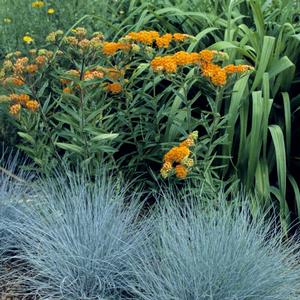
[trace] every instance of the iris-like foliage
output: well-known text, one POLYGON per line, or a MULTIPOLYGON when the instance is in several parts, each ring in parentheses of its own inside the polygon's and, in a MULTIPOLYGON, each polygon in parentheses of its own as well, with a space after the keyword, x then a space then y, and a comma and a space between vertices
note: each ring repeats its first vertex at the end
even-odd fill
POLYGON ((20 227, 16 226, 13 232, 19 241, 20 252, 15 258, 27 266, 25 272, 15 280, 29 291, 28 295, 45 299, 118 299, 126 296, 126 283, 131 275, 127 266, 129 260, 137 254, 146 239, 144 234, 146 230, 141 228, 138 218, 140 207, 137 195, 133 195, 127 205, 125 194, 125 189, 120 182, 113 183, 112 179, 104 176, 96 176, 93 180, 85 175, 75 175, 71 174, 64 176, 58 174, 56 179, 50 179, 40 183, 37 188, 37 192, 40 196, 25 213, 28 221, 20 227))
MULTIPOLYGON (((263 218, 256 220, 250 220, 249 214, 245 208, 234 209, 219 203, 216 210, 212 205, 204 207, 193 204, 195 199, 187 197, 179 203, 179 195, 164 195, 163 202, 156 221, 155 232, 153 236, 152 249, 132 264, 136 275, 136 281, 131 285, 138 299, 149 300, 157 299, 162 300, 204 300, 208 299, 221 300, 259 300, 276 299, 280 300, 291 299, 299 299, 300 284, 300 276, 299 255, 295 254, 297 250, 297 246, 281 242, 280 237, 272 233, 272 224, 265 222, 263 218)), ((196 201, 202 200, 200 195, 196 201)))

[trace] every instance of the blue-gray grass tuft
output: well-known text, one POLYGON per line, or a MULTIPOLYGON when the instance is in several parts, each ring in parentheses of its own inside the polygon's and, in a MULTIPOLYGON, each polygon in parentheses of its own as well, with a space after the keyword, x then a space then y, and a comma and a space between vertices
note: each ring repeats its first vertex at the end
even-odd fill
POLYGON ((132 289, 138 299, 149 300, 203 300, 209 299, 220 300, 273 300, 300 299, 300 266, 298 246, 281 242, 280 236, 272 234, 272 224, 265 221, 263 217, 256 220, 250 220, 249 214, 245 208, 239 209, 228 206, 223 199, 211 205, 194 205, 202 201, 201 196, 194 198, 188 197, 179 197, 171 193, 166 193, 163 198, 157 218, 152 239, 153 246, 151 251, 144 251, 138 260, 132 261, 132 267, 136 275, 136 281, 132 283, 132 289))
POLYGON ((50 179, 40 183, 36 190, 39 196, 25 213, 27 222, 19 227, 15 227, 14 233, 18 239, 20 251, 15 258, 27 266, 22 275, 14 279, 28 291, 28 295, 45 299, 62 299, 66 300, 85 299, 118 299, 125 296, 127 289, 127 282, 132 276, 128 267, 129 261, 138 254, 143 244, 146 240, 146 227, 142 227, 138 218, 140 210, 140 206, 138 194, 132 195, 126 202, 125 189, 119 181, 113 183, 113 179, 105 176, 100 175, 93 179, 95 184, 85 176, 70 174, 66 176, 58 175, 56 179, 50 179))

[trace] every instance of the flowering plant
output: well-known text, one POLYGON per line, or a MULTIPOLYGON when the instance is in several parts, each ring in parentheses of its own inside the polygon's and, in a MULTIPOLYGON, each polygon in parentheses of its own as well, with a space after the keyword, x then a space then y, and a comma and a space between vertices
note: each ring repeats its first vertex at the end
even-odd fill
MULTIPOLYGON (((247 65, 234 65, 220 66, 228 58, 224 52, 208 50, 197 52, 188 52, 183 49, 193 37, 183 33, 161 34, 155 31, 131 32, 116 41, 107 41, 99 31, 90 35, 84 27, 72 28, 68 35, 60 30, 50 33, 45 40, 49 43, 46 49, 30 49, 26 55, 18 51, 7 55, 1 70, 1 83, 7 93, 1 97, 7 103, 9 112, 14 118, 23 141, 20 146, 33 160, 40 170, 47 171, 63 159, 74 165, 79 161, 93 170, 101 160, 109 161, 110 165, 130 174, 145 173, 148 167, 158 169, 163 148, 173 143, 181 133, 191 132, 202 128, 204 138, 211 128, 216 128, 219 116, 208 119, 201 108, 193 107, 198 101, 202 93, 199 83, 208 89, 224 91, 234 79, 235 74, 242 74, 254 68, 247 65), (196 94, 191 99, 191 90, 196 94), (180 49, 174 53, 173 49, 180 49)), ((189 156, 189 148, 197 139, 194 131, 180 146, 171 150, 165 156, 161 174, 166 177, 175 172, 177 178, 184 179, 192 166, 192 160, 189 156), (166 158, 182 151, 186 154, 180 160, 166 158), (172 163, 178 163, 174 168, 172 163)), ((202 142, 210 143, 205 137, 202 142)))

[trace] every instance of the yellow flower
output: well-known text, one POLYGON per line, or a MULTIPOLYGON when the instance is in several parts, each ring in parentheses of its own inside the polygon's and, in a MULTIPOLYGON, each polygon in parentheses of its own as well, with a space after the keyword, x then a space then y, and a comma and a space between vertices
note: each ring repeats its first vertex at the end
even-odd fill
POLYGON ((47 11, 48 14, 54 14, 55 12, 56 11, 52 8, 49 8, 47 11))
POLYGON ((30 43, 34 42, 34 39, 30 36, 26 35, 23 37, 23 41, 27 44, 32 44, 30 43))
POLYGON ((32 2, 32 7, 35 8, 39 8, 44 6, 46 4, 42 1, 36 1, 32 2))

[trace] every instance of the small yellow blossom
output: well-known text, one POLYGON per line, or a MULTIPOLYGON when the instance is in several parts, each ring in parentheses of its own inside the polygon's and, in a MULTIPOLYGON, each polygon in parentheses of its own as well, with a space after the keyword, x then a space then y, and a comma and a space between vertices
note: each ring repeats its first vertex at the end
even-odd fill
POLYGON ((31 36, 27 35, 26 34, 23 38, 23 41, 27 44, 32 44, 30 43, 34 42, 34 40, 31 36))
POLYGON ((54 14, 55 13, 55 9, 51 8, 50 7, 47 11, 48 14, 54 14))
POLYGON ((39 8, 45 6, 45 2, 43 1, 33 1, 35 2, 31 2, 33 3, 31 4, 33 8, 39 8))

